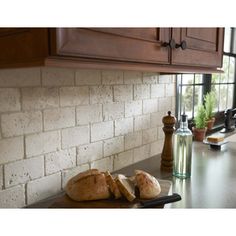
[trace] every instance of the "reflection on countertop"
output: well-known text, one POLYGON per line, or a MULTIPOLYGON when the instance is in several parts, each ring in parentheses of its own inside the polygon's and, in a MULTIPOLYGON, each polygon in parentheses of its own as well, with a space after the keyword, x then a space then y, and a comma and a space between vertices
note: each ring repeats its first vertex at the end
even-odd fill
POLYGON ((142 169, 148 171, 158 178, 171 180, 173 184, 172 187, 172 192, 179 193, 182 197, 182 201, 166 205, 167 208, 236 208, 236 134, 234 133, 226 139, 230 142, 222 146, 221 150, 212 150, 209 145, 204 144, 200 142, 193 142, 192 171, 192 176, 188 179, 180 179, 173 177, 171 173, 163 172, 160 171, 160 155, 148 159, 117 171, 132 175, 133 169, 142 169))

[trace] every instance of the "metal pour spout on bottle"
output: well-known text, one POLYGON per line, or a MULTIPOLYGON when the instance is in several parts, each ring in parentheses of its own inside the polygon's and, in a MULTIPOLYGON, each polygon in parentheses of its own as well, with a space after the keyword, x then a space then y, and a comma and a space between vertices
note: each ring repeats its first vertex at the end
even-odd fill
POLYGON ((173 159, 174 163, 173 168, 173 175, 179 178, 189 178, 191 175, 191 169, 192 149, 192 133, 188 128, 188 124, 187 115, 185 114, 185 110, 184 108, 184 113, 181 115, 180 126, 174 134, 173 137, 173 159))

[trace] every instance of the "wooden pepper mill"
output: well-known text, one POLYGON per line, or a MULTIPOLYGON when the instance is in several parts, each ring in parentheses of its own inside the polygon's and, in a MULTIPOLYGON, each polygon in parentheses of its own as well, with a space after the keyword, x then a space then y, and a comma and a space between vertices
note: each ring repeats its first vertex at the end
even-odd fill
POLYGON ((172 136, 175 130, 175 128, 174 126, 176 122, 176 118, 173 116, 171 116, 171 112, 169 110, 168 112, 168 116, 164 116, 162 120, 162 122, 164 125, 163 130, 165 134, 165 137, 164 144, 161 156, 161 170, 169 172, 172 172, 173 168, 173 164, 172 145, 172 136))

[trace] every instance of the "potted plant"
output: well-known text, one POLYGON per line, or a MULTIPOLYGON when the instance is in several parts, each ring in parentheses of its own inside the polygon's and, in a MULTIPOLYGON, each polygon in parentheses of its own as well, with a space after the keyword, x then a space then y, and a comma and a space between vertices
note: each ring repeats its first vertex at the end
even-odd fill
POLYGON ((198 105, 197 113, 195 118, 194 119, 195 128, 194 126, 193 129, 194 140, 199 141, 203 141, 204 138, 206 133, 207 128, 206 127, 206 112, 204 107, 201 103, 201 105, 198 105))
POLYGON ((212 91, 208 93, 207 93, 204 98, 206 114, 206 120, 207 130, 211 130, 213 126, 215 121, 215 117, 213 115, 213 109, 215 105, 216 101, 215 96, 216 96, 214 92, 212 91))

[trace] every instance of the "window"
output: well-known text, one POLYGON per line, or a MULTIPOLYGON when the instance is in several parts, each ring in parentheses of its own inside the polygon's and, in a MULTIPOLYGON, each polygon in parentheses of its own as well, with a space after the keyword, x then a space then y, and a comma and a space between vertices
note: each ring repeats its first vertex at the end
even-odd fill
POLYGON ((224 121, 224 112, 226 109, 236 107, 236 75, 235 71, 236 67, 236 28, 226 28, 225 31, 224 54, 223 59, 223 67, 224 73, 204 74, 181 74, 177 75, 176 100, 176 114, 178 121, 185 108, 185 112, 188 116, 188 120, 192 120, 196 114, 196 111, 198 104, 203 103, 203 98, 206 93, 210 91, 215 91, 217 101, 214 110, 216 114, 217 120, 216 125, 222 125, 224 121))

